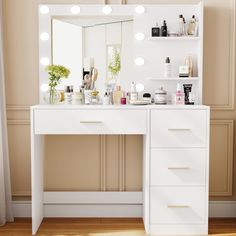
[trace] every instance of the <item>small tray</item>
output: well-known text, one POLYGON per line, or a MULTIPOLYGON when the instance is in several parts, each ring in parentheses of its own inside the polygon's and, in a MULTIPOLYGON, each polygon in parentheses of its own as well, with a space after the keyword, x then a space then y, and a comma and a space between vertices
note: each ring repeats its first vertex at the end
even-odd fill
POLYGON ((147 105, 152 104, 150 102, 142 100, 138 100, 134 101, 130 101, 130 104, 133 105, 147 105))

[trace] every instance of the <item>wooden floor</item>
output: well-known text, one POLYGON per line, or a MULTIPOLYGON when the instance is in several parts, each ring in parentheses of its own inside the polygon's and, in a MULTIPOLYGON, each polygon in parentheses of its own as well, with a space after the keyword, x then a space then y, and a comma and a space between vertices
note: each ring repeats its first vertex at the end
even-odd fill
MULTIPOLYGON (((44 220, 38 232, 37 236, 104 236, 144 236, 146 235, 144 231, 143 224, 141 219, 114 219, 94 218, 90 219, 86 218, 79 219, 57 218, 49 219, 44 219, 44 220)), ((236 218, 234 219, 209 219, 209 235, 226 236, 236 236, 236 218)), ((4 227, 0 227, 0 236, 27 236, 31 235, 31 219, 22 219, 17 218, 14 223, 7 223, 4 227)))

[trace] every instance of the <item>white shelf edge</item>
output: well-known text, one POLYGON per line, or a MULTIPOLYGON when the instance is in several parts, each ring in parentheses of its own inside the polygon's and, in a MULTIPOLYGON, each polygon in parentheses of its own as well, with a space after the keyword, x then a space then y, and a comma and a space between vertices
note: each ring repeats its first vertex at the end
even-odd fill
POLYGON ((173 41, 177 40, 175 41, 185 41, 187 40, 192 41, 196 41, 200 40, 200 37, 198 36, 182 36, 178 37, 150 37, 149 36, 148 41, 173 41))
POLYGON ((199 79, 199 77, 160 77, 158 78, 151 77, 147 78, 147 80, 156 81, 192 81, 190 80, 194 81, 198 81, 199 79))

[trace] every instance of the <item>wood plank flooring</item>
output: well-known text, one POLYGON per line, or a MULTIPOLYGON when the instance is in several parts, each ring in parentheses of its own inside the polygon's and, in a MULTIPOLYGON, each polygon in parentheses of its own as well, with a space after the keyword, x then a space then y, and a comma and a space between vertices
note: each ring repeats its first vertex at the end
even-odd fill
MULTIPOLYGON (((38 232, 37 236, 146 236, 143 225, 142 220, 143 219, 105 218, 52 218, 46 218, 43 222, 38 232)), ((236 236, 236 218, 232 219, 209 219, 209 235, 222 236, 236 236)), ((14 223, 7 223, 4 227, 0 227, 0 236, 27 236, 31 235, 31 219, 27 219, 17 218, 14 223)))

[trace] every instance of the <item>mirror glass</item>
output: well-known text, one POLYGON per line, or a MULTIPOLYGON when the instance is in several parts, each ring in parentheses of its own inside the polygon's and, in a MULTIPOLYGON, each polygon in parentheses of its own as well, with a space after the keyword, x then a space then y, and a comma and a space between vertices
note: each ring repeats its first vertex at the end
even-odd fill
POLYGON ((68 17, 57 17, 52 19, 52 60, 53 64, 63 65, 69 68, 71 72, 70 78, 62 81, 58 89, 63 89, 65 85, 74 85, 75 89, 78 89, 82 84, 86 74, 92 67, 95 71, 95 75, 91 81, 84 85, 89 89, 93 89, 94 86, 101 92, 105 90, 105 85, 108 84, 112 85, 119 84, 128 88, 130 87, 130 82, 125 80, 132 77, 133 67, 133 16, 105 16, 90 16, 68 17))

